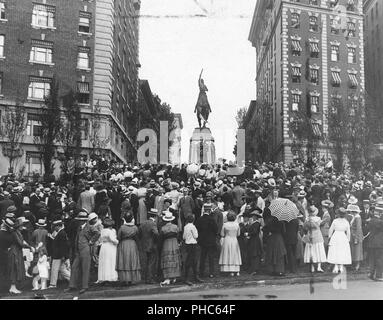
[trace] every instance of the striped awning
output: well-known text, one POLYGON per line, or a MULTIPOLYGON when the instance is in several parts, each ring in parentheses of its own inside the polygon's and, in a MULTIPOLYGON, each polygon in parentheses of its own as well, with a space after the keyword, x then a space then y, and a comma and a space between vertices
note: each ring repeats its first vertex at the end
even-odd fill
POLYGON ((292 67, 292 72, 293 76, 301 76, 301 68, 299 67, 292 67))
POLYGON ((342 83, 341 82, 340 73, 335 71, 332 71, 332 79, 333 83, 338 84, 342 83))
POLYGON ((315 137, 321 137, 322 135, 321 128, 320 124, 312 120, 311 123, 312 130, 315 137))
POLYGON ((294 51, 302 51, 302 46, 301 48, 300 41, 298 40, 292 40, 292 46, 294 51))
POLYGON ((48 48, 49 49, 53 48, 53 42, 46 41, 40 40, 36 40, 32 39, 32 46, 44 48, 48 48))
POLYGON ((87 82, 78 82, 77 84, 77 88, 79 93, 89 93, 89 83, 87 82))
POLYGON ((358 81, 356 75, 354 74, 349 73, 349 79, 351 83, 352 86, 354 87, 358 86, 358 81))
POLYGON ((52 81, 52 79, 51 78, 47 78, 39 77, 30 76, 29 79, 30 82, 34 82, 47 83, 51 83, 52 81))
POLYGON ((315 42, 310 42, 310 51, 314 53, 318 53, 320 52, 319 48, 319 44, 315 42))
POLYGON ((48 5, 40 4, 34 4, 33 9, 35 11, 42 11, 55 13, 56 9, 56 8, 57 7, 48 5))
POLYGON ((90 52, 90 48, 89 47, 85 47, 81 46, 79 47, 78 48, 79 52, 88 52, 86 53, 90 52))

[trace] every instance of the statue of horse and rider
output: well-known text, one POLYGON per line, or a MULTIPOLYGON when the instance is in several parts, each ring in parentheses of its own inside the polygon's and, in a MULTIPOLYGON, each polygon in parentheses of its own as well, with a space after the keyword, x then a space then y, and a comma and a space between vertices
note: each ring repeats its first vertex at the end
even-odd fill
POLYGON ((203 69, 202 69, 198 82, 199 88, 200 90, 198 100, 194 112, 197 113, 197 117, 200 129, 202 128, 206 128, 206 125, 208 122, 209 115, 212 111, 209 103, 208 100, 206 92, 208 91, 208 89, 205 84, 203 79, 202 78, 203 69), (202 120, 203 122, 203 127, 202 124, 202 120))

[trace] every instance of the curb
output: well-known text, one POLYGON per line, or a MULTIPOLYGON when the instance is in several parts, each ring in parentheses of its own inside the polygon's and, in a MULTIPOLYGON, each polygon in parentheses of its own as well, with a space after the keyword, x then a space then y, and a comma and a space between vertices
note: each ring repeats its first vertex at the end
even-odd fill
MULTIPOLYGON (((89 291, 82 295, 65 293, 47 294, 45 296, 48 300, 53 299, 58 299, 67 300, 78 299, 82 300, 124 297, 140 296, 145 295, 168 294, 201 291, 214 289, 231 288, 258 286, 273 286, 282 285, 307 284, 328 282, 332 282, 337 275, 331 274, 328 275, 306 276, 291 278, 260 280, 225 281, 221 282, 217 281, 212 283, 199 284, 191 286, 184 285, 182 284, 170 287, 160 287, 158 286, 146 288, 114 289, 93 291, 89 291)), ((348 281, 367 280, 367 274, 350 274, 346 275, 348 281)), ((23 297, 9 297, 5 299, 31 299, 31 297, 23 297)))

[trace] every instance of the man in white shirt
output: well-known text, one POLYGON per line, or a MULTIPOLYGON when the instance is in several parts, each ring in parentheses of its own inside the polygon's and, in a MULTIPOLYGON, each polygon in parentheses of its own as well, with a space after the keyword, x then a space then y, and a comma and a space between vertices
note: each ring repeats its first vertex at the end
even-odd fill
POLYGON ((185 273, 184 277, 186 285, 193 285, 193 283, 188 280, 188 275, 190 268, 192 268, 193 274, 194 282, 204 282, 197 276, 197 258, 196 260, 197 246, 198 232, 194 224, 194 216, 189 214, 186 218, 186 224, 184 228, 183 238, 185 245, 186 254, 185 267, 185 273))

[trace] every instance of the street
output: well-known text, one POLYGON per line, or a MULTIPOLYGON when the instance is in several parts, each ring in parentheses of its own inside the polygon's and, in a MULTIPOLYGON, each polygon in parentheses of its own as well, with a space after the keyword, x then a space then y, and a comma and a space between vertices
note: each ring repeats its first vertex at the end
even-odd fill
POLYGON ((272 299, 289 300, 377 300, 383 300, 383 283, 368 281, 349 281, 347 284, 347 289, 334 289, 332 283, 314 283, 310 290, 310 284, 283 285, 269 286, 258 286, 227 290, 227 288, 189 292, 165 294, 148 295, 124 297, 113 298, 109 300, 202 300, 268 300, 272 299))

